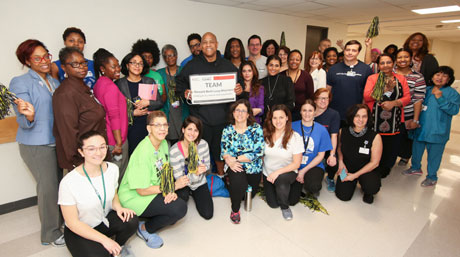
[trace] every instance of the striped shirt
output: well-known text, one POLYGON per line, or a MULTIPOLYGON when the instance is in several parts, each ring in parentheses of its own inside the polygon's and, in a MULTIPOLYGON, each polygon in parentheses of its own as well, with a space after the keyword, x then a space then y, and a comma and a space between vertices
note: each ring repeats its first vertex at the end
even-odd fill
MULTIPOLYGON (((182 141, 179 141, 171 147, 170 152, 170 163, 173 169, 173 173, 176 180, 184 175, 185 175, 185 157, 179 149, 178 144, 182 141)), ((199 158, 199 165, 203 162, 206 166, 209 171, 210 165, 210 159, 208 143, 202 138, 197 146, 197 151, 199 158)), ((188 173, 187 175, 190 181, 189 185, 188 185, 191 190, 195 190, 200 186, 207 183, 206 176, 206 172, 199 175, 193 174, 188 173)))
POLYGON ((413 119, 414 113, 414 104, 419 101, 423 101, 425 97, 426 89, 426 84, 424 78, 422 74, 412 69, 412 72, 406 75, 404 75, 407 81, 410 91, 411 98, 411 102, 407 105, 404 108, 404 114, 405 120, 408 120, 413 119))

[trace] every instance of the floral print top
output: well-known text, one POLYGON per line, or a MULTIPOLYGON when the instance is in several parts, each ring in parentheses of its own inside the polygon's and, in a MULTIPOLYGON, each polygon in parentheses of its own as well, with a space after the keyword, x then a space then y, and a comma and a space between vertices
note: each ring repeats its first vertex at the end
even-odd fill
POLYGON ((227 154, 233 157, 241 155, 245 155, 252 162, 241 162, 243 168, 247 174, 256 174, 262 172, 262 159, 264 152, 264 144, 263 131, 260 125, 255 123, 249 126, 245 132, 241 134, 236 131, 233 125, 229 125, 225 127, 222 134, 221 147, 221 159, 223 159, 223 156, 227 154))

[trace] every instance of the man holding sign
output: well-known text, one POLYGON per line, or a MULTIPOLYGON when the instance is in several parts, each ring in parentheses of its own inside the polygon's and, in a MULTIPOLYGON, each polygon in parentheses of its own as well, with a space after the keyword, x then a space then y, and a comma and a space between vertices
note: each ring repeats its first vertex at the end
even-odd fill
POLYGON ((203 123, 203 137, 209 144, 211 154, 216 163, 219 175, 223 175, 224 162, 220 160, 220 146, 222 131, 227 122, 228 108, 229 104, 233 102, 242 94, 243 90, 241 86, 238 82, 238 71, 230 61, 222 58, 220 52, 217 50, 218 44, 216 37, 213 33, 208 32, 203 35, 201 43, 202 50, 200 54, 191 60, 182 70, 176 79, 177 87, 177 93, 186 99, 190 106, 190 114, 199 118, 203 123))

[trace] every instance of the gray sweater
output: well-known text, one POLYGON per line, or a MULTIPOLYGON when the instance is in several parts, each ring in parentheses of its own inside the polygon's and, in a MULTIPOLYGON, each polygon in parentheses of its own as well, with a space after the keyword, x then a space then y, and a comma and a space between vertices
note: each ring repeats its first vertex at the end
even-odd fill
MULTIPOLYGON (((185 167, 185 157, 179 149, 178 144, 180 141, 173 145, 170 150, 170 163, 173 169, 174 177, 176 180, 184 175, 185 167)), ((197 151, 199 158, 199 164, 204 163, 209 171, 210 165, 210 159, 208 143, 202 138, 197 146, 197 151)), ((191 190, 195 190, 200 186, 207 183, 206 178, 206 173, 198 175, 189 173, 187 175, 190 181, 189 186, 191 190)))

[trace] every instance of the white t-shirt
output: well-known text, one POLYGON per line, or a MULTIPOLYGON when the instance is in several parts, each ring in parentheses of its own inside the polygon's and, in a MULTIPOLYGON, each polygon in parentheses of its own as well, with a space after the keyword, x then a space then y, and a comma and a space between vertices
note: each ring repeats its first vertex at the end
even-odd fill
MULTIPOLYGON (((270 175, 271 173, 292 163, 293 159, 293 155, 305 152, 302 138, 297 132, 293 132, 293 134, 289 140, 286 149, 282 147, 282 141, 283 137, 281 137, 275 142, 273 147, 269 147, 269 144, 265 143, 264 161, 263 168, 263 174, 266 176, 270 175)), ((298 171, 294 170, 296 172, 298 171)))
MULTIPOLYGON (((64 177, 60 183, 59 189, 58 204, 61 205, 76 205, 78 212, 79 220, 87 224, 91 227, 95 227, 102 222, 104 222, 106 226, 110 226, 106 218, 107 214, 112 210, 112 203, 118 184, 119 171, 118 166, 107 161, 108 167, 104 173, 104 177, 106 192, 106 204, 105 209, 103 212, 101 202, 98 197, 87 177, 74 169, 64 177)), ((104 201, 104 191, 103 187, 102 176, 98 176, 96 177, 90 177, 92 183, 100 195, 103 203, 104 201)))
POLYGON ((321 68, 321 69, 317 70, 319 69, 314 70, 311 74, 314 84, 314 91, 315 93, 317 89, 322 88, 326 88, 326 72, 321 68))

